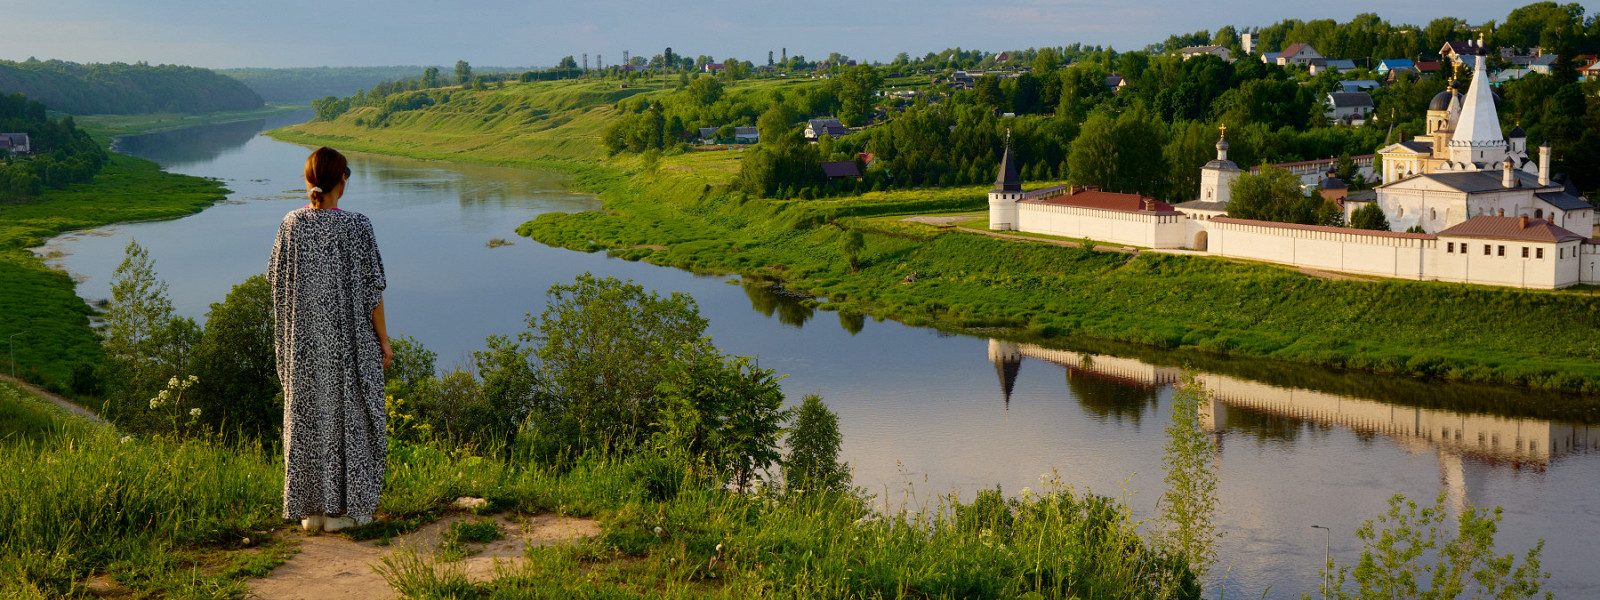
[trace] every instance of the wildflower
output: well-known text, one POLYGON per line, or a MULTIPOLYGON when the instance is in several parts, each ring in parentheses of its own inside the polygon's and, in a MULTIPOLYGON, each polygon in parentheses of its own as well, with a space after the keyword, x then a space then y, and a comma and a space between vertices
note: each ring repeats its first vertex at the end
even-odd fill
POLYGON ((133 440, 131 436, 123 436, 120 440, 121 445, 122 444, 126 444, 133 440))
POLYGON ((169 379, 168 386, 171 387, 178 387, 179 383, 178 379, 174 376, 169 379))
POLYGON ((150 410, 154 410, 160 406, 160 398, 151 398, 149 405, 150 410))
POLYGON ((189 412, 191 417, 199 417, 201 413, 201 408, 192 408, 189 412))
POLYGON ((157 398, 161 400, 165 400, 169 398, 169 390, 161 390, 158 395, 157 398))
POLYGON ((189 375, 188 377, 188 381, 191 382, 196 382, 198 381, 198 377, 194 375, 189 375))

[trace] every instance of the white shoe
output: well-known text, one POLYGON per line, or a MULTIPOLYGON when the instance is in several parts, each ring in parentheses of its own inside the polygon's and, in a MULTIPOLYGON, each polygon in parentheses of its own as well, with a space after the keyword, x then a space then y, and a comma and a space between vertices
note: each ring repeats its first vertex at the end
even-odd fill
POLYGON ((301 521, 301 526, 303 531, 315 531, 323 529, 326 521, 324 515, 306 515, 301 521))
POLYGON ((323 531, 334 532, 348 528, 366 525, 371 523, 374 519, 369 515, 352 517, 348 516, 330 517, 326 517, 322 525, 323 531))

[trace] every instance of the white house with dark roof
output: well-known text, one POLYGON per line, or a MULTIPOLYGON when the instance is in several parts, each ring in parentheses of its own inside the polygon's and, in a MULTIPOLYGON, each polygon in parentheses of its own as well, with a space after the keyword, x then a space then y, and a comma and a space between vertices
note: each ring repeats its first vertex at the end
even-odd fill
POLYGON ((842 137, 850 133, 849 129, 844 126, 838 119, 826 118, 824 119, 814 119, 808 120, 804 134, 805 138, 809 140, 816 140, 825 135, 834 138, 842 137))
POLYGON ((0 153, 8 153, 12 155, 23 155, 31 153, 31 146, 29 134, 25 133, 0 133, 0 153))
POLYGON ((1330 122, 1347 121, 1354 119, 1361 119, 1374 111, 1374 103, 1370 95, 1366 92, 1332 92, 1326 95, 1326 107, 1325 114, 1330 122))
POLYGON ((1282 52, 1278 53, 1275 58, 1276 64, 1283 66, 1305 66, 1313 59, 1319 59, 1324 58, 1313 47, 1305 43, 1297 43, 1284 48, 1282 52))

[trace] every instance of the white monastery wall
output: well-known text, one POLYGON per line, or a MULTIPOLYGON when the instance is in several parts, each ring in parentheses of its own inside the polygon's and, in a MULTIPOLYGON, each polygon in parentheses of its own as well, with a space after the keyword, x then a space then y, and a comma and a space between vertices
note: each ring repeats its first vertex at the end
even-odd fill
POLYGON ((1556 289, 1579 283, 1582 260, 1580 250, 1582 242, 1548 243, 1460 238, 1443 238, 1435 242, 1446 251, 1435 253, 1436 267, 1434 278, 1441 281, 1459 282, 1541 289, 1556 289), (1529 256, 1522 257, 1524 248, 1529 256))
POLYGON ((1066 237, 1082 237, 1106 243, 1168 249, 1185 247, 1185 218, 1181 214, 1159 215, 1121 212, 1060 205, 1023 203, 1017 205, 1017 230, 1066 237))
POLYGON ((1359 233, 1333 232, 1226 222, 1213 220, 1204 222, 1209 231, 1208 252, 1219 255, 1333 271, 1417 280, 1426 279, 1430 270, 1427 262, 1433 240, 1393 237, 1359 233))

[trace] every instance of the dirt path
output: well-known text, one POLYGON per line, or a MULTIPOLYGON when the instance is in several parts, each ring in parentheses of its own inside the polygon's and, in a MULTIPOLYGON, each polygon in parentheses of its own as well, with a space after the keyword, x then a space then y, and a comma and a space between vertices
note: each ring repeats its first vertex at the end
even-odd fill
POLYGON ((69 413, 87 420, 92 423, 101 424, 106 422, 90 409, 57 395, 51 393, 5 374, 0 374, 0 379, 16 386, 35 395, 50 401, 69 413))
POLYGON ((252 597, 262 600, 315 600, 329 598, 360 600, 385 600, 398 597, 375 567, 382 567, 384 558, 410 548, 423 557, 435 557, 441 540, 452 524, 459 521, 493 518, 507 537, 487 544, 464 544, 473 555, 457 562, 436 564, 434 568, 458 570, 474 581, 488 581, 495 577, 497 564, 513 566, 523 561, 525 548, 564 544, 600 533, 597 521, 544 513, 530 517, 501 515, 490 517, 454 514, 410 534, 392 539, 387 547, 371 541, 356 542, 335 534, 307 534, 295 530, 285 535, 299 541, 299 553, 264 577, 247 582, 252 597))

